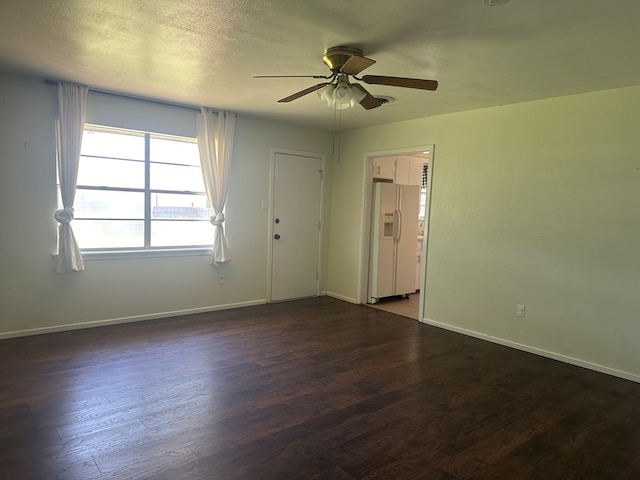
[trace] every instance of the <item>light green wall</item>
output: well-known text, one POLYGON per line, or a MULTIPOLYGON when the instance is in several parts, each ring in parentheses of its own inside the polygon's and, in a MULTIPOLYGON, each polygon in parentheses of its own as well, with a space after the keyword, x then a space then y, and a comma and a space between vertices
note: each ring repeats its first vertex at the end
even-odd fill
MULTIPOLYGON (((41 81, 9 75, 0 75, 0 200, 5 209, 0 236, 0 337, 33 330, 53 328, 71 324, 160 315, 169 312, 178 312, 265 301, 267 294, 267 241, 268 211, 261 209, 262 200, 268 200, 271 147, 329 154, 332 139, 328 133, 241 116, 237 119, 233 159, 230 172, 226 230, 234 260, 218 268, 210 267, 208 256, 105 260, 85 260, 86 270, 78 274, 55 275, 52 257, 56 243, 56 224, 52 216, 56 206, 53 96, 53 86, 41 81), (225 274, 225 285, 217 285, 218 274, 225 274)), ((90 93, 86 121, 181 135, 195 135, 195 111, 94 93, 90 93)))
POLYGON ((333 164, 331 237, 329 242, 328 291, 343 297, 356 299, 365 152, 435 144, 425 312, 425 319, 616 370, 640 376, 640 207, 640 86, 459 113, 351 131, 342 133, 340 163, 333 164), (516 303, 526 305, 526 319, 515 318, 516 303))

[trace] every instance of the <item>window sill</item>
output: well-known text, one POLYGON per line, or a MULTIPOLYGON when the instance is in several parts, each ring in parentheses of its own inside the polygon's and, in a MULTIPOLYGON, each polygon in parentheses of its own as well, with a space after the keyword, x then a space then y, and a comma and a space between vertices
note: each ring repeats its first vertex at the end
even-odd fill
MULTIPOLYGON (((196 248, 166 249, 132 250, 117 250, 103 251, 99 250, 83 251, 82 256, 84 261, 105 260, 138 259, 155 258, 181 257, 194 256, 210 256, 212 251, 210 247, 196 248)), ((55 252, 52 256, 53 261, 57 261, 59 255, 55 252)))

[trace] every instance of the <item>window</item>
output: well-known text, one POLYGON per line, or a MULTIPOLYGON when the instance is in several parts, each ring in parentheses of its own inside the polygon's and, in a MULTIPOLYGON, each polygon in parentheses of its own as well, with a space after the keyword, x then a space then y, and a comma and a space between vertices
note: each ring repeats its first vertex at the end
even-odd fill
POLYGON ((125 250, 170 249, 190 247, 209 247, 214 233, 208 218, 214 213, 208 203, 202 177, 196 140, 192 138, 174 137, 152 133, 99 127, 86 125, 84 132, 78 174, 73 227, 75 235, 82 250, 125 250))
POLYGON ((428 163, 422 163, 422 177, 420 197, 419 218, 420 220, 424 220, 426 212, 427 189, 428 183, 428 163))

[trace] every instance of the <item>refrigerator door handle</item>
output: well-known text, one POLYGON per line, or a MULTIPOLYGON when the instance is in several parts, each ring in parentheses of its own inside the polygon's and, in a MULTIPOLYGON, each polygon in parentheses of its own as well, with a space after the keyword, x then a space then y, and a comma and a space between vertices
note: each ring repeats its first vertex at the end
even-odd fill
POLYGON ((403 219, 402 212, 401 210, 397 210, 395 211, 396 217, 396 228, 395 243, 399 243, 401 236, 403 219))
POLYGON ((393 242, 397 244, 398 228, 398 210, 396 209, 393 214, 394 218, 393 222, 393 229, 394 227, 393 234, 393 242))

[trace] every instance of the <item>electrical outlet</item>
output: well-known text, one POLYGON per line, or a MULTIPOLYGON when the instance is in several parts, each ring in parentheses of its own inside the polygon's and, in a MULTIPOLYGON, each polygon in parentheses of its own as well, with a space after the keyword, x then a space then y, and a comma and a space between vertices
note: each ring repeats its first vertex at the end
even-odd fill
POLYGON ((516 308, 516 316, 520 318, 524 318, 525 316, 525 306, 520 304, 518 304, 516 308))
POLYGON ((222 285, 226 282, 225 281, 224 275, 219 275, 218 280, 218 284, 222 285))

